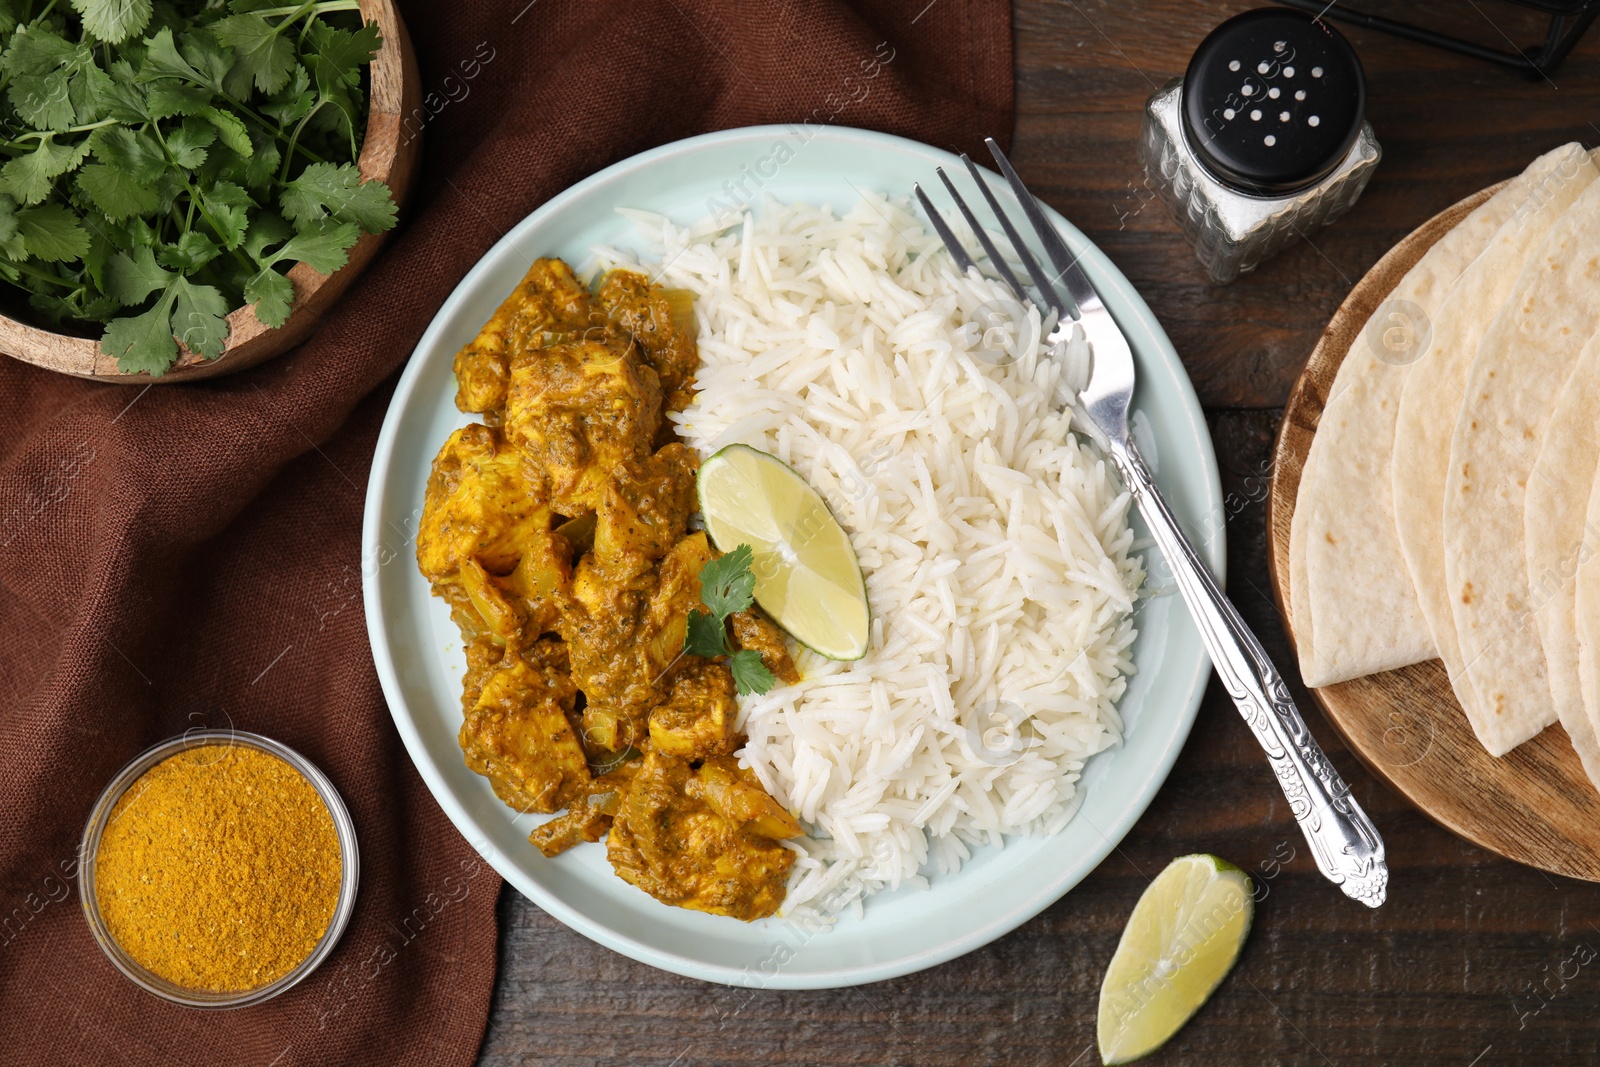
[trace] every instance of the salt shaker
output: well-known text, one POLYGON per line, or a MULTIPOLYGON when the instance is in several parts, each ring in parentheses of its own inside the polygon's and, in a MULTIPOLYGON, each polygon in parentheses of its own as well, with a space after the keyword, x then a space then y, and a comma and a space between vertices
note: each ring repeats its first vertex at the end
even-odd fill
POLYGON ((1139 148, 1148 178, 1168 203, 1212 278, 1224 283, 1253 268, 1289 243, 1332 221, 1356 203, 1382 153, 1364 113, 1365 85, 1360 59, 1342 35, 1324 21, 1281 7, 1249 11, 1220 24, 1197 48, 1183 77, 1160 88, 1147 104, 1139 148))

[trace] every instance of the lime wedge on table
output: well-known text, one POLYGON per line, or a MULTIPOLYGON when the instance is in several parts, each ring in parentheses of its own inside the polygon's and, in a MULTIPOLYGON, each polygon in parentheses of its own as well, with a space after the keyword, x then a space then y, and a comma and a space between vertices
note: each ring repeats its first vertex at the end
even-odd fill
POLYGON ((777 624, 805 646, 833 660, 855 660, 867 651, 870 616, 860 567, 848 538, 819 494, 798 473, 775 456, 745 445, 730 445, 703 462, 696 481, 699 502, 709 536, 720 552, 729 552, 746 543, 753 549, 754 599, 777 624))
POLYGON ((1212 855, 1189 855, 1174 860, 1149 885, 1134 908, 1103 981, 1098 1012, 1098 1040, 1102 1061, 1108 1065, 1127 1063, 1158 1049, 1194 1015, 1233 967, 1252 923, 1254 901, 1250 879, 1242 870, 1212 855))

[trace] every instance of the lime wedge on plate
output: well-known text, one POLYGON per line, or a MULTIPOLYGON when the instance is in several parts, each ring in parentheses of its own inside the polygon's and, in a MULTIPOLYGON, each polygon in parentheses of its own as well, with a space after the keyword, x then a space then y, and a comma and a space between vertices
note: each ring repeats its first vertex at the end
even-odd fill
POLYGON ((1213 855, 1183 856, 1171 862, 1146 889, 1131 914, 1103 982, 1098 1011, 1098 1043, 1103 1062, 1108 1065, 1129 1063, 1159 1048, 1193 1016, 1233 967, 1252 924, 1254 899, 1250 879, 1242 870, 1213 855))
POLYGON ((799 642, 826 657, 838 660, 857 660, 867 652, 870 616, 862 574, 850 541, 819 494, 798 473, 775 456, 745 445, 730 445, 703 462, 697 478, 698 499, 710 539, 724 553, 747 543, 753 551, 754 598, 773 620, 799 642))

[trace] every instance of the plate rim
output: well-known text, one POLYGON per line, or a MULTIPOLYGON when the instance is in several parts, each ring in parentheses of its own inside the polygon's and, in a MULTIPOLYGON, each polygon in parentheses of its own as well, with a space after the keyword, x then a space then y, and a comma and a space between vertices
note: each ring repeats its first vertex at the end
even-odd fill
MULTIPOLYGON (((797 126, 768 124, 715 131, 664 144, 619 161, 575 183, 533 209, 485 251, 441 303, 417 341, 391 397, 374 450, 363 510, 362 543, 364 613, 372 655, 389 712, 413 765, 452 824, 505 880, 554 918, 593 941, 640 962, 684 976, 727 985, 750 985, 750 969, 711 963, 670 952, 599 923, 541 888, 491 847, 487 855, 474 837, 474 821, 442 775, 406 708, 405 694, 395 669, 379 589, 368 561, 380 555, 386 488, 403 412, 410 405, 424 366, 418 354, 434 346, 452 312, 490 272, 488 262, 541 221, 614 178, 723 143, 795 135, 797 126)), ((1182 663, 1160 668, 1184 683, 1189 694, 1171 736, 1158 758, 1144 765, 1142 777, 1114 824, 1096 829, 1102 844, 1081 853, 1073 865, 1079 872, 1056 880, 963 936, 886 960, 803 973, 782 970, 760 976, 761 987, 777 989, 839 988, 903 976, 965 955, 1016 929, 1070 891, 1112 852, 1144 813, 1169 774, 1190 733, 1212 671, 1203 649, 1181 679, 1182 663)), ((1193 487, 1216 532, 1197 546, 1221 582, 1225 579, 1226 541, 1219 470, 1204 413, 1185 368, 1155 314, 1134 287, 1096 245, 1047 204, 1040 206, 1076 249, 1098 287, 1110 290, 1134 312, 1155 351, 1141 356, 1156 357, 1185 421, 1177 430, 1201 443, 1197 457, 1203 475, 1193 487)), ((807 124, 805 144, 820 137, 860 146, 934 157, 931 166, 960 166, 960 157, 943 149, 895 135, 854 128, 807 124)))

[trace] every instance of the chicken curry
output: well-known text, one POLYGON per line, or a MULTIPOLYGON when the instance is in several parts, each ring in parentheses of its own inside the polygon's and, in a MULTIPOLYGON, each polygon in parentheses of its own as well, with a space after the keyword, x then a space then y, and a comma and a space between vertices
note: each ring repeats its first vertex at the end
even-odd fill
MULTIPOLYGON (((592 292, 561 260, 540 258, 455 362, 458 407, 483 418, 451 435, 433 462, 418 539, 418 565, 461 629, 467 660, 460 741, 468 767, 488 778, 497 796, 521 812, 562 813, 535 829, 529 840, 547 856, 602 837, 617 875, 666 903, 746 920, 769 916, 780 906, 795 853, 778 842, 802 832, 798 823, 737 760, 736 688, 724 657, 704 658, 684 651, 688 612, 700 605, 700 569, 715 556, 703 533, 689 531, 698 461, 664 418, 691 400, 698 361, 690 299, 628 271, 612 271, 592 292)), ((780 631, 752 609, 730 619, 733 648, 754 650, 780 683, 798 680, 780 631)))

